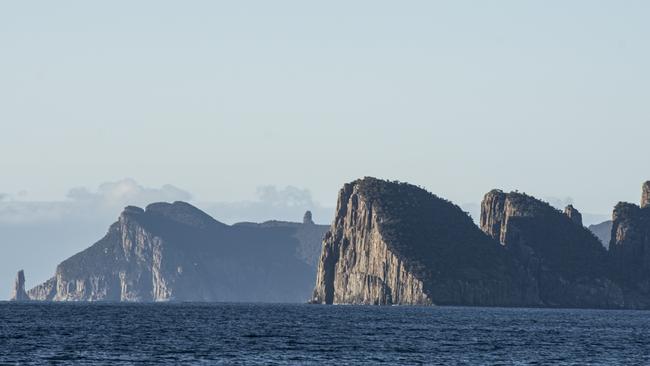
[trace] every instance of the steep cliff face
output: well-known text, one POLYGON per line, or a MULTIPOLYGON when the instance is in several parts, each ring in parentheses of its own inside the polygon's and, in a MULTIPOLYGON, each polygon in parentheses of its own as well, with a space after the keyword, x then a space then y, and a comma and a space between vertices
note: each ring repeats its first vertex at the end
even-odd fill
POLYGON ((624 283, 642 293, 650 295, 650 206, 640 207, 634 204, 620 202, 614 209, 612 231, 610 246, 610 252, 615 265, 614 272, 624 283))
POLYGON ((440 304, 491 305, 534 305, 537 301, 523 289, 517 266, 499 245, 481 232, 460 208, 417 187, 403 183, 389 182, 371 178, 365 178, 345 185, 339 193, 335 219, 324 240, 312 302, 330 304, 404 304, 417 305, 440 304))
POLYGON ((515 255, 518 260, 526 269, 527 275, 535 285, 541 302, 547 306, 588 307, 624 307, 625 303, 622 288, 608 277, 608 268, 607 253, 596 237, 587 229, 583 227, 580 213, 571 206, 566 209, 564 214, 549 205, 530 196, 516 192, 506 193, 494 190, 486 194, 482 204, 481 227, 483 231, 497 240, 509 251, 515 255))
POLYGON ((277 302, 304 301, 308 296, 316 268, 315 261, 310 262, 300 253, 310 246, 316 251, 326 227, 312 224, 306 229, 304 224, 279 222, 256 224, 251 223, 229 226, 219 222, 195 207, 183 202, 150 204, 145 210, 131 206, 125 209, 103 238, 88 249, 71 257, 59 265, 53 278, 30 290, 28 294, 31 299, 57 301, 122 301, 137 302, 160 301, 258 301, 277 302))
POLYGON ((27 292, 28 297, 32 300, 37 301, 52 301, 56 295, 57 285, 56 276, 43 283, 36 286, 28 291, 27 292))
POLYGON ((650 298, 650 181, 643 183, 642 190, 641 205, 621 202, 614 207, 610 244, 609 249, 614 264, 613 273, 618 278, 626 285, 632 289, 630 296, 643 299, 650 298))
POLYGON ((19 270, 17 275, 12 292, 11 296, 10 301, 27 301, 30 299, 25 290, 25 281, 24 270, 19 270))

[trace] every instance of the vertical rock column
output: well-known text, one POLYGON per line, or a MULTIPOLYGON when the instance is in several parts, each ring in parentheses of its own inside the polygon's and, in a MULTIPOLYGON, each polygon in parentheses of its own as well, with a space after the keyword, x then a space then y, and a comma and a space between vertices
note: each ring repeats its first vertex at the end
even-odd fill
POLYGON ((643 185, 642 187, 642 191, 641 208, 648 207, 650 206, 650 181, 646 181, 643 185))
POLYGON ((25 281, 24 270, 18 271, 14 286, 10 300, 13 301, 28 301, 29 297, 25 290, 25 281))
POLYGON ((502 236, 502 229, 504 229, 506 219, 505 214, 505 210, 507 195, 500 190, 492 190, 485 195, 481 205, 480 227, 484 232, 503 244, 505 243, 500 240, 502 236))
POLYGON ((314 225, 314 222, 312 218, 312 212, 310 211, 306 211, 303 217, 303 224, 308 225, 314 225))

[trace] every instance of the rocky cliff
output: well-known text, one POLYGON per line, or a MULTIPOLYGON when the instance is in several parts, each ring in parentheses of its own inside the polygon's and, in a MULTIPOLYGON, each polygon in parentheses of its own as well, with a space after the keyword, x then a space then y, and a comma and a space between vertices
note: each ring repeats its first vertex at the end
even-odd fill
POLYGON ((572 206, 566 207, 564 214, 546 203, 525 194, 515 192, 507 193, 497 190, 493 190, 485 195, 482 205, 481 224, 482 230, 500 242, 507 250, 511 252, 526 269, 527 275, 534 285, 542 304, 546 306, 619 308, 625 306, 622 288, 608 277, 608 254, 597 238, 587 229, 583 227, 580 213, 572 206))
POLYGON ((582 215, 578 210, 573 207, 573 205, 569 205, 564 209, 564 214, 572 220, 575 224, 579 226, 583 226, 582 215))
POLYGON ((609 247, 614 264, 613 274, 619 278, 622 282, 632 289, 629 296, 636 299, 644 300, 650 296, 650 206, 641 207, 634 204, 621 202, 614 208, 611 240, 609 247))
POLYGON ((528 292, 519 267, 498 244, 480 231, 473 223, 470 217, 457 206, 418 187, 404 183, 384 181, 369 177, 347 184, 340 190, 334 222, 325 236, 312 302, 328 304, 404 304, 417 305, 440 304, 485 305, 536 305, 538 300, 528 292))
POLYGON ((284 222, 270 222, 261 224, 245 223, 229 226, 219 222, 190 204, 182 202, 150 204, 146 209, 131 206, 126 208, 102 239, 87 249, 62 262, 57 268, 53 278, 27 292, 29 298, 34 300, 57 301, 233 301, 299 302, 308 298, 316 271, 316 260, 308 256, 312 252, 317 251, 327 226, 284 222))

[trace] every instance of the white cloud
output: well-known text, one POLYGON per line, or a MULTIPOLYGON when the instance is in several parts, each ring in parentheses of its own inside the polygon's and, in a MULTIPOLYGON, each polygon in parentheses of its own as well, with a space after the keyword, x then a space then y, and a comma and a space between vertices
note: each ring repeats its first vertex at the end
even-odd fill
POLYGON ((91 202, 111 207, 115 206, 138 205, 144 206, 150 203, 155 202, 164 201, 168 202, 175 201, 189 201, 192 197, 190 193, 174 186, 168 184, 164 185, 160 188, 150 188, 142 186, 132 179, 124 179, 119 181, 102 183, 98 188, 96 192, 92 192, 85 188, 72 188, 66 196, 73 201, 86 203, 91 202))
POLYGON ((193 197, 187 192, 171 185, 165 185, 160 188, 151 188, 142 186, 132 179, 124 179, 118 181, 103 183, 94 191, 81 187, 71 189, 67 195, 67 200, 46 202, 21 201, 18 196, 8 201, 0 199, 0 223, 17 224, 52 222, 86 223, 90 221, 103 222, 108 226, 111 220, 117 217, 124 206, 131 205, 145 206, 153 202, 166 201, 189 200, 193 197))

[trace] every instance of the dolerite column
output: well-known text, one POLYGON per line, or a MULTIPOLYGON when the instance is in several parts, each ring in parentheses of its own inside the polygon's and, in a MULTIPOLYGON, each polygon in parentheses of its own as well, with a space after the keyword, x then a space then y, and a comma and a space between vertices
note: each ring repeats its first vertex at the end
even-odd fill
POLYGON ((645 207, 650 206, 650 181, 646 181, 643 185, 642 190, 641 209, 645 207))

